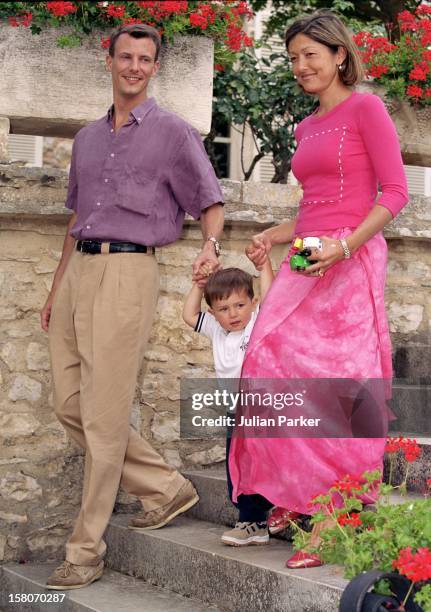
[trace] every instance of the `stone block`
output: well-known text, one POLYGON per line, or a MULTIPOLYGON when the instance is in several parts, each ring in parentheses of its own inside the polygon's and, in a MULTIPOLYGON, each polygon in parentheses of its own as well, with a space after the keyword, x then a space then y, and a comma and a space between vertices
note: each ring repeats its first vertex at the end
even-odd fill
POLYGON ((391 423, 391 430, 402 433, 404 435, 431 436, 431 421, 430 417, 431 397, 431 386, 427 385, 403 384, 402 382, 394 384, 390 405, 397 419, 391 423))
POLYGON ((42 488, 34 478, 25 475, 21 473, 9 473, 5 478, 0 479, 0 496, 6 499, 11 499, 19 502, 26 501, 31 501, 38 500, 42 495, 42 488))
POLYGON ((163 443, 175 441, 179 439, 179 421, 177 416, 166 412, 156 413, 154 416, 151 428, 151 432, 155 440, 163 443))
POLYGON ((10 124, 8 117, 0 117, 0 164, 3 164, 9 162, 9 148, 8 144, 9 140, 10 124))
POLYGON ((36 402, 41 398, 42 390, 42 386, 40 382, 20 373, 14 380, 8 396, 11 401, 26 400, 32 403, 36 402))
POLYGON ((421 383, 431 383, 431 373, 430 369, 431 357, 431 345, 414 343, 409 344, 405 343, 399 345, 395 344, 393 348, 393 364, 395 377, 401 379, 407 379, 416 384, 421 383))
POLYGON ((193 453, 187 456, 187 462, 191 464, 198 465, 210 465, 221 462, 225 461, 226 455, 225 447, 221 445, 217 444, 211 448, 193 453))
MULTIPOLYGON (((6 24, 0 24, 0 55, 3 59, 3 76, 0 83, 0 114, 10 119, 12 133, 34 134, 71 137, 82 127, 104 115, 112 102, 111 78, 105 67, 106 52, 100 47, 100 31, 84 37, 82 46, 60 50, 56 44, 57 37, 67 32, 53 28, 44 29, 40 35, 34 36, 25 28, 12 28, 6 24)), ((209 132, 211 121, 213 67, 213 42, 209 37, 182 36, 176 38, 174 43, 163 46, 160 59, 161 65, 158 75, 154 78, 149 91, 150 95, 154 95, 160 105, 178 114, 204 134, 209 132)))
POLYGON ((14 438, 31 436, 37 431, 40 426, 40 422, 30 413, 8 414, 0 413, 0 438, 14 439, 14 438))
POLYGON ((0 562, 4 560, 5 556, 5 551, 7 543, 7 537, 2 535, 0 535, 0 562))
POLYGON ((182 469, 183 465, 179 451, 175 449, 161 447, 160 452, 168 465, 169 465, 177 469, 182 469))
POLYGON ((6 342, 1 346, 0 351, 0 357, 2 361, 6 364, 10 371, 14 371, 16 369, 17 361, 17 347, 11 342, 6 342))
POLYGON ((47 347, 37 342, 31 342, 28 346, 26 355, 27 369, 37 371, 42 370, 50 370, 50 363, 49 352, 47 347))
POLYGON ((400 304, 395 302, 389 305, 389 318, 391 331, 406 334, 417 331, 421 324, 423 319, 424 308, 423 305, 417 304, 400 304))
POLYGON ((12 513, 4 512, 0 512, 0 520, 10 524, 27 523, 28 519, 27 515, 20 515, 12 513))

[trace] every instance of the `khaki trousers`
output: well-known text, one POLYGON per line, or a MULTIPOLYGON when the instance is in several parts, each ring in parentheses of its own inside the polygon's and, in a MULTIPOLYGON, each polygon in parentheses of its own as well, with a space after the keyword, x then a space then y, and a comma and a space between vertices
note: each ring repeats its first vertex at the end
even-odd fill
POLYGON ((76 565, 96 565, 104 555, 106 546, 102 538, 113 509, 119 484, 128 492, 140 498, 145 510, 149 511, 164 505, 173 499, 186 480, 176 471, 167 465, 156 451, 130 427, 130 415, 137 377, 151 328, 157 301, 159 282, 157 263, 153 255, 137 253, 85 254, 74 251, 69 262, 55 297, 49 325, 49 336, 54 392, 54 408, 57 416, 73 439, 85 450, 85 466, 81 509, 72 534, 66 545, 66 559, 76 565))

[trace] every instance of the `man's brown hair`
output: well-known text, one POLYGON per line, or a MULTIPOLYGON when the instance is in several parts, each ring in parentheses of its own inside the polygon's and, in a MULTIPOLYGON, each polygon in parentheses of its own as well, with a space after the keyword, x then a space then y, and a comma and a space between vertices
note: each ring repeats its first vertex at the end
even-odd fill
POLYGON ((240 269, 232 267, 216 271, 209 277, 204 289, 204 296, 207 303, 211 308, 213 301, 227 298, 234 292, 240 292, 244 291, 250 299, 254 299, 253 279, 251 275, 240 269))
POLYGON ((127 34, 135 38, 150 38, 154 43, 156 48, 155 61, 159 60, 158 59, 161 47, 161 38, 159 32, 154 28, 145 24, 133 24, 129 25, 124 25, 119 27, 111 33, 108 52, 111 57, 114 57, 116 40, 123 34, 127 34))

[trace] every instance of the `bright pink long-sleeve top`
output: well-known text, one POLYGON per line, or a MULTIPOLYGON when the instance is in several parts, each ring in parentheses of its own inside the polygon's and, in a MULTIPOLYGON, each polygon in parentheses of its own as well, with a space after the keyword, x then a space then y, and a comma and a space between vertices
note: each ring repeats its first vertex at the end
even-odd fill
POLYGON ((408 200, 407 184, 397 135, 394 125, 381 99, 373 94, 353 92, 350 97, 343 101, 322 117, 311 115, 303 120, 296 128, 295 135, 298 145, 292 160, 292 169, 303 190, 295 232, 299 234, 348 227, 358 227, 376 203, 383 206, 395 217, 408 200), (377 200, 379 186, 381 194, 377 200))

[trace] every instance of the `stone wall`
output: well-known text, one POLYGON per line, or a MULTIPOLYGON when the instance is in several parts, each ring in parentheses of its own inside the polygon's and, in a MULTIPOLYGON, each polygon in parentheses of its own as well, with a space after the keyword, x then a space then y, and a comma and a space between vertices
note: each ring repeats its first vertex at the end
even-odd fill
MULTIPOLYGON (((0 560, 61 558, 65 540, 80 505, 83 459, 81 450, 69 441, 54 415, 52 407, 47 339, 39 324, 39 311, 45 301, 62 247, 68 212, 63 208, 67 176, 64 170, 25 168, 12 164, 0 166, 0 553, 0 560)), ((192 332, 181 320, 182 301, 190 286, 190 264, 200 247, 201 239, 198 223, 187 221, 182 238, 176 245, 160 249, 157 256, 161 267, 161 291, 157 316, 144 362, 143 374, 137 386, 132 416, 133 425, 157 447, 168 462, 179 468, 210 465, 224 460, 224 441, 179 440, 178 413, 180 376, 211 376, 212 362, 208 341, 192 332)), ((411 204, 387 230, 390 254, 387 296, 398 376, 425 377, 429 368, 431 259, 430 199, 414 198, 411 204)), ((276 185, 224 181, 223 188, 227 202, 223 265, 238 265, 254 272, 243 252, 248 236, 293 214, 300 194, 299 188, 276 185)), ((122 492, 117 500, 121 510, 135 502, 122 492)), ((285 249, 279 248, 274 253, 274 268, 279 265, 285 249)))
MULTIPOLYGON (((105 66, 106 51, 101 48, 100 39, 107 32, 93 32, 84 38, 81 46, 61 50, 56 43, 57 38, 71 30, 51 28, 45 30, 39 35, 33 35, 27 28, 13 28, 4 23, 0 23, 0 56, 2 60, 2 77, 0 81, 0 116, 10 117, 11 133, 73 137, 80 128, 104 115, 112 102, 112 82, 105 66)), ((155 96, 162 106, 180 115, 202 134, 208 134, 211 125, 213 66, 213 40, 204 36, 177 36, 172 44, 163 44, 160 59, 160 69, 149 86, 149 94, 155 96)))

